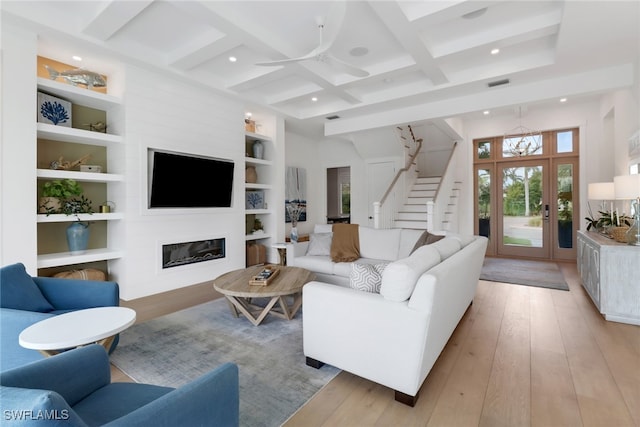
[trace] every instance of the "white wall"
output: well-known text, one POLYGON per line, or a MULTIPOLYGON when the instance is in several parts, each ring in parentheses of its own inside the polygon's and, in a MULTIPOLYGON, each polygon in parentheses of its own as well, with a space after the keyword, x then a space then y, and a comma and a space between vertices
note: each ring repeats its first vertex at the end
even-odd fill
POLYGON ((1 27, 0 76, 1 97, 0 142, 0 266, 22 261, 29 273, 35 275, 37 271, 36 180, 35 162, 36 156, 36 73, 37 39, 35 34, 8 23, 3 19, 1 27))
MULTIPOLYGON (((121 285, 121 297, 126 300, 137 298, 210 280, 227 271, 243 267, 245 263, 244 220, 244 171, 242 167, 244 157, 243 108, 240 102, 219 95, 212 91, 180 82, 169 77, 131 66, 126 69, 125 125, 126 153, 125 200, 120 203, 125 212, 125 220, 119 221, 113 234, 124 236, 120 246, 126 250, 125 257, 112 263, 111 276, 121 285), (146 209, 147 193, 147 151, 148 147, 228 159, 235 161, 233 207, 228 209, 168 210, 150 210, 146 209), (226 258, 166 269, 161 268, 161 244, 208 239, 226 237, 226 258)), ((181 181, 180 176, 176 176, 176 186, 197 185, 205 191, 208 186, 215 186, 216 182, 190 183, 181 181)))

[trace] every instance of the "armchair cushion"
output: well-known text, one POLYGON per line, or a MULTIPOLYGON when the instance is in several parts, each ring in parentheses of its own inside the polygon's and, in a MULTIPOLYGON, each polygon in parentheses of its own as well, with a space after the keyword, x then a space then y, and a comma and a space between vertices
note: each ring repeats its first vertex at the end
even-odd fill
POLYGON ((44 313, 54 310, 54 308, 41 292, 39 288, 28 273, 22 263, 17 263, 0 268, 0 307, 44 313))

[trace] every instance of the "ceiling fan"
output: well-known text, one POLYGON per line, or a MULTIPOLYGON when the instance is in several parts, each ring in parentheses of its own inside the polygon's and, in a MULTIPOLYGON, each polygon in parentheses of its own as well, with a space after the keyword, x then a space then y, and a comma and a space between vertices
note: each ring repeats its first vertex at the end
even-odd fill
MULTIPOLYGON (((345 62, 332 55, 329 51, 337 37, 339 25, 337 19, 334 23, 335 27, 330 27, 334 30, 332 36, 327 39, 323 39, 324 21, 323 17, 317 17, 316 21, 319 31, 319 45, 314 49, 305 55, 295 58, 280 60, 258 63, 255 65, 264 66, 277 66, 309 60, 313 60, 327 64, 335 69, 357 77, 365 77, 369 76, 369 72, 345 62)), ((339 20, 341 24, 344 14, 341 14, 339 20)))

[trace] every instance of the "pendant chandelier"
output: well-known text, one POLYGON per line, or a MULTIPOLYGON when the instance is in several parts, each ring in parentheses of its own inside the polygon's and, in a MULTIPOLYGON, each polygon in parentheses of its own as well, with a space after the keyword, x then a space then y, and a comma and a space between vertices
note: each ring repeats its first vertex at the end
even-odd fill
POLYGON ((535 154, 539 154, 542 147, 542 136, 540 131, 528 128, 522 125, 522 108, 520 105, 518 108, 519 125, 505 133, 503 139, 503 152, 510 155, 510 157, 517 157, 535 154))

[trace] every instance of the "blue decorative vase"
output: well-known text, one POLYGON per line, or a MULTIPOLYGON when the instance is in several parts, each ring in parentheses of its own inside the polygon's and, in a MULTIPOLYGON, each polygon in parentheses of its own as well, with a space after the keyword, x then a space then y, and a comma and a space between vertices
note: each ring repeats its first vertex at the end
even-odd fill
POLYGON ((78 255, 83 254, 86 250, 88 245, 89 231, 89 223, 85 223, 78 221, 68 226, 66 230, 67 240, 69 248, 71 255, 78 255))
POLYGON ((257 140, 253 143, 252 147, 253 153, 253 157, 257 159, 263 159, 264 153, 264 148, 263 143, 259 140, 257 140))
POLYGON ((292 225, 290 233, 290 238, 291 242, 298 242, 298 231, 296 226, 294 225, 292 225))

